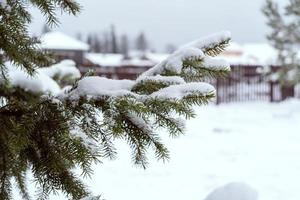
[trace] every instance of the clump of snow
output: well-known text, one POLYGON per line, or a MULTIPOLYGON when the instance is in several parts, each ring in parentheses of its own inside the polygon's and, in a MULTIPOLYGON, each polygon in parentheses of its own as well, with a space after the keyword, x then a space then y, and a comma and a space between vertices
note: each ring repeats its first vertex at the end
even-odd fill
POLYGON ((258 192, 250 186, 244 183, 234 182, 227 184, 218 188, 217 188, 210 193, 205 199, 206 200, 258 200, 258 192))
POLYGON ((60 88, 58 84, 52 79, 49 77, 38 71, 32 76, 29 75, 24 71, 10 62, 6 62, 5 65, 7 67, 8 73, 8 78, 11 85, 24 89, 25 91, 29 91, 35 93, 48 93, 54 95, 58 94, 60 92, 60 88))
POLYGON ((133 113, 129 113, 128 115, 127 113, 127 117, 140 129, 144 132, 147 133, 151 133, 152 131, 152 129, 146 121, 141 117, 140 117, 137 115, 133 113))
POLYGON ((82 79, 77 83, 77 87, 69 93, 67 94, 68 98, 75 99, 86 96, 86 97, 93 98, 98 98, 104 96, 115 96, 134 95, 134 93, 130 92, 131 89, 135 83, 134 81, 128 80, 114 80, 102 77, 94 76, 90 76, 82 79))
POLYGON ((156 75, 161 73, 165 70, 169 70, 178 73, 180 73, 183 67, 183 61, 186 59, 194 58, 198 58, 200 59, 204 58, 204 54, 200 49, 194 48, 183 48, 181 49, 180 49, 173 54, 168 57, 167 59, 151 68, 142 74, 141 76, 151 76, 156 75))
POLYGON ((157 75, 155 76, 143 76, 138 78, 136 82, 139 83, 143 82, 144 81, 149 81, 162 82, 168 84, 183 84, 185 83, 184 79, 178 76, 165 76, 157 75))
POLYGON ((230 65, 225 59, 217 58, 213 58, 209 56, 206 56, 203 61, 203 66, 206 68, 211 69, 215 69, 229 71, 230 69, 230 65))
POLYGON ((216 43, 220 43, 222 41, 227 40, 231 38, 231 33, 228 31, 223 31, 204 37, 192 42, 185 45, 181 48, 191 47, 200 48, 198 49, 204 50, 205 48, 209 48, 213 47, 216 43))
POLYGON ((209 56, 205 55, 203 51, 207 48, 213 47, 220 42, 225 40, 230 39, 230 33, 225 31, 220 33, 209 36, 188 44, 180 48, 160 63, 151 68, 142 74, 141 76, 151 76, 163 73, 165 71, 171 71, 177 73, 181 73, 183 66, 183 62, 186 60, 195 59, 199 60, 203 60, 203 65, 208 68, 224 70, 224 69, 229 70, 229 64, 221 59, 214 59, 209 56))
POLYGON ((61 79, 65 77, 68 77, 73 79, 80 78, 81 74, 77 67, 76 68, 76 63, 72 60, 63 60, 63 61, 48 67, 40 68, 36 71, 38 71, 50 77, 51 78, 56 78, 54 77, 61 79))
POLYGON ((176 71, 174 72, 180 73, 182 69, 183 65, 183 61, 187 59, 193 58, 202 59, 204 58, 204 54, 200 49, 194 48, 182 48, 177 51, 168 58, 166 63, 165 66, 166 69, 172 71, 176 71))
POLYGON ((76 126, 76 127, 71 128, 70 133, 71 138, 76 139, 77 139, 81 140, 82 144, 88 149, 89 149, 90 152, 95 153, 99 150, 99 146, 98 141, 88 136, 80 127, 76 126))
POLYGON ((215 88, 211 85, 207 83, 201 82, 193 82, 191 83, 182 84, 178 85, 172 85, 162 89, 158 90, 158 91, 151 94, 150 97, 157 98, 168 99, 173 98, 178 99, 182 99, 182 98, 191 94, 195 94, 195 93, 199 94, 199 93, 204 96, 213 93, 215 93, 215 88))

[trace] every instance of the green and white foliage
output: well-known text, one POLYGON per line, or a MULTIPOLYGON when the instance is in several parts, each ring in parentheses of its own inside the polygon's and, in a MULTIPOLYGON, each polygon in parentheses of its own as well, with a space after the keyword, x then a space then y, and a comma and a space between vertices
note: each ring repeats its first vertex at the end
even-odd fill
POLYGON ((153 149, 158 160, 165 161, 169 159, 170 154, 157 132, 157 128, 165 128, 172 138, 184 133, 184 120, 195 116, 192 106, 206 104, 215 97, 215 88, 204 81, 206 77, 218 77, 223 76, 231 70, 227 62, 214 57, 224 50, 230 39, 229 32, 223 32, 201 39, 182 47, 171 55, 165 60, 139 76, 136 80, 113 80, 88 74, 82 77, 71 61, 64 61, 46 68, 49 57, 38 48, 37 41, 28 36, 26 28, 31 19, 27 9, 30 4, 39 8, 45 15, 49 24, 58 23, 54 12, 58 8, 75 15, 79 10, 79 6, 74 1, 64 0, 50 0, 46 1, 36 0, 25 1, 19 0, 7 0, 5 4, 0 4, 0 40, 1 56, 0 63, 2 75, 0 81, 0 199, 12 199, 12 182, 16 183, 23 199, 31 199, 26 185, 27 173, 31 172, 37 186, 36 197, 40 199, 47 199, 50 193, 62 192, 70 199, 80 199, 90 197, 90 193, 78 175, 74 173, 74 169, 81 169, 83 177, 92 175, 91 164, 101 162, 106 158, 113 160, 116 156, 116 150, 114 146, 115 139, 125 140, 132 149, 132 162, 144 168, 147 166, 147 151, 153 149), (72 83, 69 87, 64 85, 72 83))
POLYGON ((263 8, 263 12, 267 19, 267 25, 271 28, 271 32, 266 37, 278 52, 278 60, 277 58, 278 65, 282 66, 282 68, 279 72, 277 78, 281 83, 283 85, 294 85, 300 81, 300 54, 299 56, 300 38, 299 26, 300 22, 300 14, 299 10, 300 6, 300 0, 290 0, 285 3, 285 5, 279 4, 279 1, 270 0, 266 0, 266 4, 263 8))

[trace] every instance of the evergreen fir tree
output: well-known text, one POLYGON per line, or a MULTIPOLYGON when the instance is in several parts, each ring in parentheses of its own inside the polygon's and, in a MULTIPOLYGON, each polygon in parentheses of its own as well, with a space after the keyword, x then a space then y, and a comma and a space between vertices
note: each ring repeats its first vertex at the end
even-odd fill
POLYGON ((271 29, 271 33, 266 37, 275 48, 278 52, 278 64, 283 67, 279 72, 279 79, 282 85, 286 87, 291 86, 293 87, 296 83, 300 81, 300 63, 299 56, 300 34, 299 30, 300 16, 299 8, 300 8, 300 0, 292 0, 288 1, 283 9, 279 6, 277 2, 271 0, 267 0, 265 5, 263 8, 263 12, 267 19, 267 24, 271 29), (281 10, 285 10, 282 13, 281 10))
MULTIPOLYGON (((187 119, 194 117, 193 106, 205 104, 215 96, 215 90, 210 84, 202 82, 207 77, 217 77, 225 75, 230 69, 228 63, 213 57, 222 52, 229 42, 230 35, 225 32, 206 37, 182 47, 165 60, 144 73, 135 80, 113 80, 96 76, 91 73, 79 78, 80 74, 72 61, 66 61, 47 67, 52 60, 47 53, 38 48, 37 41, 28 35, 27 26, 31 19, 28 7, 19 1, 7 0, 7 4, 1 1, 0 10, 0 46, 2 53, 0 60, 1 73, 0 86, 0 200, 12 199, 12 179, 15 182, 23 199, 30 199, 26 183, 28 171, 31 171, 37 187, 37 199, 46 199, 51 192, 61 191, 70 199, 81 199, 91 195, 86 187, 74 172, 74 168, 81 169, 83 177, 92 175, 91 165, 95 162, 99 162, 106 158, 115 159, 114 139, 119 138, 127 142, 132 150, 132 159, 135 164, 145 168, 147 164, 147 151, 152 148, 158 160, 168 160, 169 152, 156 132, 157 128, 163 127, 167 129, 171 137, 181 135, 185 129, 179 117, 187 119), (55 81, 62 83, 65 78, 76 80, 73 84, 62 89, 55 81)), ((59 9, 75 15, 81 9, 75 1, 65 0, 29 0, 28 2, 40 9, 46 17, 48 24, 58 24, 55 9, 59 9)))

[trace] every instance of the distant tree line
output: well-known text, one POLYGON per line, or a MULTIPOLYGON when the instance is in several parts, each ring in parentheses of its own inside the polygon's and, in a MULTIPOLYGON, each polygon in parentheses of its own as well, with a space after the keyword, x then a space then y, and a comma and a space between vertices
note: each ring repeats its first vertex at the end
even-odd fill
MULTIPOLYGON (((123 54, 125 58, 129 58, 129 50, 136 50, 144 54, 147 51, 154 51, 151 47, 149 41, 146 37, 146 35, 142 30, 132 41, 125 33, 118 35, 115 26, 112 24, 108 30, 96 33, 90 33, 84 36, 80 33, 77 33, 76 37, 77 39, 85 42, 90 45, 90 51, 97 53, 116 53, 123 54)), ((172 44, 167 44, 165 48, 165 53, 172 53, 176 48, 176 46, 172 44)), ((42 30, 42 33, 45 33, 51 31, 48 26, 45 25, 42 30)))
MULTIPOLYGON (((116 32, 115 26, 112 25, 108 31, 105 31, 101 33, 89 33, 84 41, 90 45, 90 51, 98 53, 118 53, 122 54, 126 57, 130 56, 129 55, 129 50, 132 49, 138 50, 141 52, 145 52, 150 49, 150 47, 145 35, 142 31, 137 36, 133 41, 130 41, 127 35, 128 34, 124 34, 118 35, 116 32)), ((80 35, 79 33, 77 39, 84 40, 80 35)))

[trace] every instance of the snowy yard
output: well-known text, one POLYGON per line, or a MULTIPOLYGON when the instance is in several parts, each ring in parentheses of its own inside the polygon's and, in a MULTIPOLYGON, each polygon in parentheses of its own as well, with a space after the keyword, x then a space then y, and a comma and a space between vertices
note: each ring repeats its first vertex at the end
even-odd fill
MULTIPOLYGON (((106 200, 204 200, 209 193, 216 188, 231 182, 244 182, 256 189, 259 195, 258 200, 300 200, 300 195, 299 191, 300 177, 300 100, 290 100, 285 102, 272 104, 264 102, 229 104, 204 106, 197 109, 198 117, 187 122, 187 130, 185 135, 175 139, 163 137, 171 152, 171 160, 165 164, 150 158, 150 164, 147 170, 134 167, 131 162, 129 149, 125 143, 117 143, 119 153, 117 159, 113 161, 105 160, 103 164, 94 167, 95 171, 93 178, 86 181, 94 194, 102 194, 106 200)), ((62 196, 51 196, 50 199, 61 200, 62 196)))
POLYGON ((211 105, 197 109, 198 117, 188 122, 186 135, 176 139, 165 139, 171 152, 171 161, 164 164, 151 159, 149 168, 145 171, 131 165, 129 150, 124 144, 119 144, 119 151, 118 158, 114 161, 106 161, 102 164, 95 167, 95 173, 93 179, 88 181, 94 193, 102 193, 103 197, 108 200, 202 200, 215 188, 230 182, 245 182, 257 190, 259 194, 259 200, 300 200, 300 195, 299 191, 300 177, 300 101, 292 100, 277 104, 270 104, 266 102, 230 104, 217 106, 211 105))

